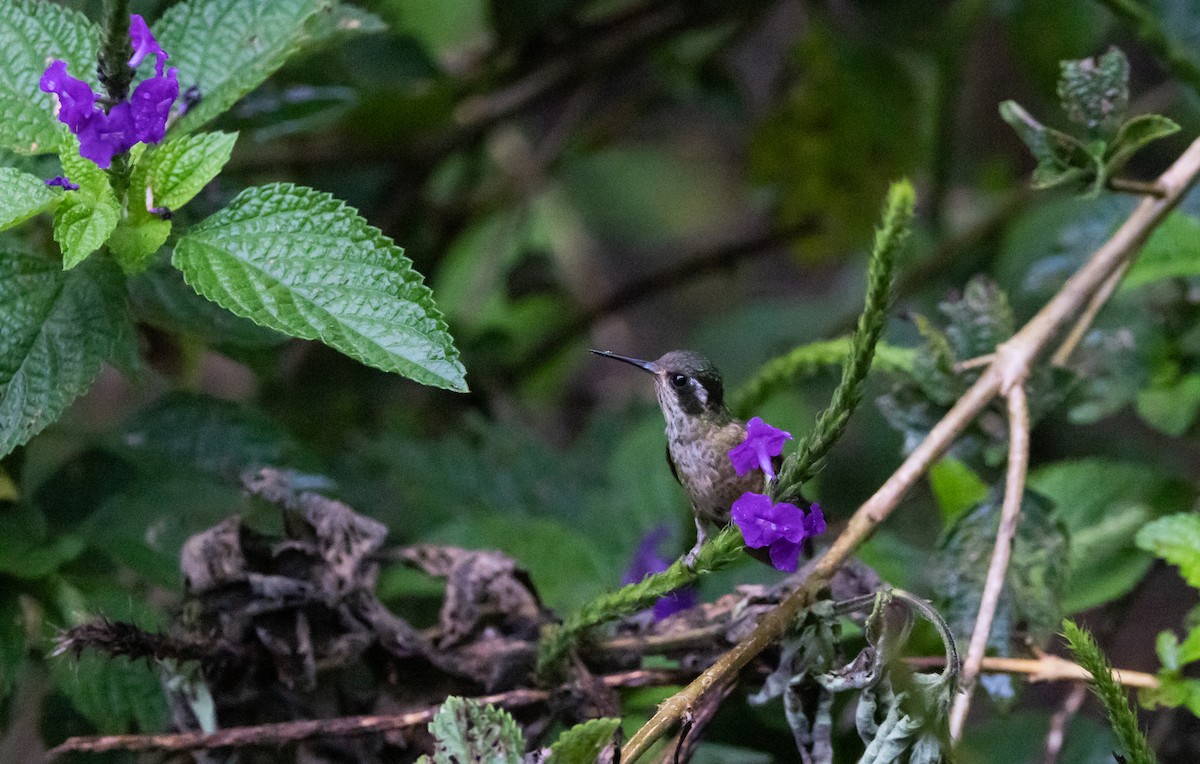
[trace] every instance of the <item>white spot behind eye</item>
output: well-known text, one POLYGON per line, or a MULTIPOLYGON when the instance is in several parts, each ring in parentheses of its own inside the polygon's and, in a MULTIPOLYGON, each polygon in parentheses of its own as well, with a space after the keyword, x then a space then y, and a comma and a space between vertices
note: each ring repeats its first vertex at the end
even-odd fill
POLYGON ((696 378, 692 378, 688 380, 698 401, 702 404, 707 404, 708 393, 704 386, 696 378))

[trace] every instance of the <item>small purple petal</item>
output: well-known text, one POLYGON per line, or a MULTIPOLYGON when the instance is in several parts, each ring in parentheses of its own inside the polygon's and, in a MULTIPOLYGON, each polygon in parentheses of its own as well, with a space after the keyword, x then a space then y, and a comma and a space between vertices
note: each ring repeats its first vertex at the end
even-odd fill
POLYGON ((58 98, 59 106, 58 119, 69 127, 72 132, 77 133, 86 121, 90 119, 96 111, 95 106, 95 95, 88 84, 67 74, 67 66, 64 60, 55 60, 45 71, 39 82, 41 91, 55 94, 58 98))
POLYGON ((676 613, 695 607, 698 603, 698 597, 694 587, 684 587, 658 599, 653 607, 653 612, 655 619, 660 620, 676 613))
POLYGON ((805 524, 806 519, 803 510, 793 504, 782 502, 772 507, 769 516, 775 524, 779 537, 795 543, 802 541, 807 534, 805 524))
POLYGON ((48 187, 60 187, 67 191, 79 190, 79 185, 70 182, 68 178, 64 176, 56 176, 56 177, 46 180, 45 183, 48 187))
POLYGON ((160 143, 164 136, 171 106, 178 95, 179 87, 176 68, 172 67, 164 77, 156 77, 145 80, 136 87, 131 96, 130 105, 132 117, 134 142, 140 141, 149 144, 160 143))
POLYGON ((809 536, 814 536, 823 533, 826 529, 826 522, 819 504, 813 503, 810 508, 809 514, 804 521, 805 533, 809 536))
POLYGON ((778 539, 769 546, 769 556, 772 564, 776 569, 787 572, 794 572, 797 567, 801 544, 784 539, 778 539))
POLYGON ((168 56, 156 41, 143 17, 137 14, 131 14, 130 21, 130 35, 134 53, 128 62, 129 66, 135 68, 144 60, 146 56, 152 54, 156 56, 156 76, 161 77, 163 73, 163 68, 168 56))
POLYGON ((648 575, 665 571, 669 566, 669 562, 660 556, 658 552, 658 546, 669 536, 669 528, 665 525, 660 525, 644 536, 635 552, 633 559, 620 580, 623 585, 639 582, 648 575))
POLYGON ((114 155, 127 151, 137 142, 133 134, 133 123, 129 102, 121 102, 112 107, 107 114, 98 111, 92 118, 86 121, 77 133, 80 143, 80 155, 95 162, 102 169, 108 168, 114 155))
POLYGON ((746 492, 731 505, 731 517, 742 532, 746 545, 752 548, 759 548, 768 545, 778 537, 774 524, 767 516, 771 509, 771 501, 766 495, 750 492, 746 492))
POLYGON ((737 474, 743 475, 758 467, 772 480, 775 476, 772 458, 781 454, 784 442, 792 438, 789 433, 765 423, 760 417, 755 417, 747 422, 747 433, 743 442, 729 451, 729 455, 737 474))

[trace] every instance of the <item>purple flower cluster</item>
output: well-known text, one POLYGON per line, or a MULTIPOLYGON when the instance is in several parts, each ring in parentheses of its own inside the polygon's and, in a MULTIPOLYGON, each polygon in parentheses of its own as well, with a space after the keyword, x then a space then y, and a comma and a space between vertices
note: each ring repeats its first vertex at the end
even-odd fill
POLYGON ((142 16, 132 14, 130 32, 134 54, 128 62, 129 66, 136 67, 149 55, 156 56, 155 75, 141 82, 133 91, 129 99, 113 104, 106 112, 97 102, 99 98, 87 83, 67 75, 67 63, 56 59, 46 70, 39 83, 41 90, 56 95, 59 103, 58 118, 79 138, 81 155, 103 168, 109 168, 113 156, 127 151, 137 143, 159 143, 163 140, 170 111, 179 91, 176 67, 164 70, 169 55, 158 45, 142 16))
MULTIPOLYGON (((639 582, 648 575, 660 573, 668 569, 670 563, 658 553, 658 547, 667 537, 669 533, 668 527, 664 525, 656 528, 646 535, 639 544, 631 564, 622 577, 621 584, 626 585, 639 582)), ((698 601, 695 589, 691 587, 684 587, 658 599, 653 608, 655 619, 663 619, 675 613, 694 607, 698 601)))
MULTIPOLYGON (((731 508, 732 519, 742 532, 746 545, 751 548, 767 547, 772 565, 777 569, 790 572, 795 571, 803 541, 807 538, 824 532, 826 525, 820 506, 814 503, 808 513, 793 504, 783 502, 776 504, 767 495, 747 491, 734 502, 731 508)), ((785 441, 793 438, 790 434, 765 423, 760 417, 754 417, 747 424, 747 435, 742 443, 730 450, 729 455, 738 475, 744 475, 754 469, 761 469, 768 479, 775 479, 773 459, 781 454, 785 441)))
POLYGON ((71 182, 66 176, 57 176, 45 181, 46 186, 51 187, 60 187, 67 191, 79 190, 79 185, 71 182))

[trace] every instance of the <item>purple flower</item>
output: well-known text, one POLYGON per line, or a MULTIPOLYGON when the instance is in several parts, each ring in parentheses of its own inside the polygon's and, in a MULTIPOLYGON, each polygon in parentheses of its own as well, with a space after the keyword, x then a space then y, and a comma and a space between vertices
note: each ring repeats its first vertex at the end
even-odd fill
POLYGON ((747 422, 747 433, 744 441, 729 451, 730 458, 738 475, 744 475, 756 468, 760 468, 769 479, 775 479, 775 474, 772 458, 781 454, 784 442, 792 438, 791 434, 767 424, 759 417, 754 417, 747 422))
MULTIPOLYGON (((663 525, 657 527, 646 535, 639 544, 630 565, 622 576, 621 583, 625 585, 639 582, 648 575, 660 573, 668 569, 670 562, 658 554, 658 547, 669 536, 669 528, 663 525)), ((684 587, 658 599, 653 608, 655 619, 663 619, 677 612, 694 607, 697 603, 696 590, 692 587, 684 587)))
POLYGON ((751 548, 769 547, 769 555, 773 566, 780 570, 792 572, 796 569, 801 546, 804 539, 824 532, 826 525, 820 506, 814 502, 807 514, 797 506, 783 502, 774 505, 768 496, 747 491, 732 504, 731 511, 732 519, 742 532, 746 545, 751 548))
POLYGON ((138 142, 157 143, 162 142, 172 105, 180 92, 176 68, 171 68, 164 73, 164 64, 168 57, 154 39, 143 18, 135 14, 131 18, 131 39, 135 52, 128 65, 136 66, 148 55, 156 55, 156 74, 140 83, 134 90, 130 100, 114 104, 106 111, 97 104, 97 96, 87 83, 69 76, 65 62, 57 59, 48 67, 40 81, 41 90, 57 95, 59 105, 58 117, 79 139, 81 156, 90 159, 103 169, 109 167, 113 156, 126 152, 138 142))
POLYGON ((45 71, 39 82, 40 89, 45 92, 54 93, 58 98, 59 106, 58 119, 69 127, 71 131, 77 133, 81 127, 93 114, 95 103, 95 95, 88 84, 67 74, 67 64, 61 60, 55 60, 45 71))
POLYGON ((143 17, 137 14, 131 14, 130 21, 130 36, 134 54, 128 61, 128 66, 135 68, 144 60, 146 56, 152 54, 156 56, 156 77, 162 77, 164 65, 169 56, 158 44, 152 35, 148 26, 143 17))
POLYGON ((64 176, 56 176, 56 177, 46 180, 45 183, 48 187, 60 187, 67 191, 79 190, 79 185, 70 182, 68 178, 64 176))

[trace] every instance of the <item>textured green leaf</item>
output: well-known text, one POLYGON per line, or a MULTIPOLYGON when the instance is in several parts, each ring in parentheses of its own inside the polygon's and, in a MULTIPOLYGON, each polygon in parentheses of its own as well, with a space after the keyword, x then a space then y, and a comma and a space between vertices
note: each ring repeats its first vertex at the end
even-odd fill
POLYGON ((129 214, 119 220, 117 225, 109 236, 107 242, 108 248, 118 263, 127 274, 137 274, 149 266, 153 256, 163 245, 169 237, 172 226, 171 221, 148 215, 129 214))
POLYGON ((1080 142, 1071 136, 1041 124, 1016 102, 1010 100, 1001 103, 999 109, 1001 117, 1012 127, 1027 146, 1038 163, 1033 175, 1034 188, 1049 188, 1085 178, 1101 169, 1097 162, 1080 142))
POLYGON ((1085 128, 1091 138, 1109 139, 1124 120, 1129 101, 1128 85, 1129 65, 1125 56, 1118 48, 1111 48, 1100 57, 1061 62, 1058 94, 1062 106, 1071 121, 1085 128))
POLYGON ((181 273, 164 260, 152 262, 149 268, 129 279, 129 299, 137 319, 165 331, 193 335, 208 343, 223 346, 254 348, 278 346, 289 337, 233 314, 199 295, 185 283, 181 273))
POLYGON ((78 142, 73 136, 68 142, 67 152, 62 157, 63 169, 69 179, 80 186, 78 190, 66 193, 56 210, 54 218, 54 236, 62 251, 64 269, 71 269, 102 246, 116 227, 120 218, 120 205, 109 183, 108 175, 91 161, 79 156, 76 149, 78 142))
POLYGON ((432 764, 521 764, 524 745, 522 732, 511 715, 502 709, 460 697, 449 697, 428 727, 436 740, 432 764))
POLYGON ((372 367, 399 373, 425 384, 465 391, 465 373, 443 319, 429 291, 400 248, 343 203, 324 193, 286 183, 246 189, 228 206, 190 230, 176 245, 173 261, 196 291, 231 311, 264 326, 304 339, 318 339, 372 367))
POLYGON ((0 167, 0 189, 4 189, 0 196, 0 231, 14 226, 53 206, 66 192, 49 189, 41 178, 9 167, 0 167))
POLYGON ((1180 130, 1179 125, 1169 118, 1154 114, 1147 114, 1134 117, 1122 124, 1109 147, 1106 159, 1107 172, 1111 176, 1121 169, 1131 156, 1146 145, 1156 140, 1172 135, 1180 130))
POLYGON ((34 507, 22 504, 3 512, 5 533, 0 534, 0 574, 22 579, 33 580, 46 577, 64 564, 74 559, 83 551, 84 545, 80 537, 73 535, 51 536, 44 515, 34 507))
POLYGON ((1200 218, 1180 212, 1174 212, 1158 227, 1144 246, 1122 283, 1122 289, 1129 290, 1164 279, 1200 275, 1200 218))
POLYGON ((1139 581, 1151 564, 1151 558, 1134 546, 1133 539, 1138 529, 1156 514, 1180 509, 1190 504, 1195 493, 1184 484, 1148 465, 1097 458, 1054 463, 1030 472, 1029 486, 1054 502, 1054 515, 1067 526, 1070 541, 1068 584, 1063 597, 1064 612, 1072 613, 1108 602, 1128 592, 1139 581))
POLYGON ((1136 542, 1139 547, 1179 567, 1182 577, 1193 587, 1200 588, 1200 515, 1188 514, 1176 514, 1160 518, 1146 525, 1137 533, 1136 542))
POLYGON ((134 190, 139 190, 144 194, 147 187, 151 192, 146 203, 153 207, 164 207, 173 211, 183 206, 213 180, 228 161, 237 138, 237 133, 211 132, 184 136, 172 139, 158 146, 149 148, 138 163, 131 178, 131 191, 136 199, 141 200, 134 190))
POLYGON ((0 253, 0 457, 24 443, 56 419, 68 405, 88 388, 103 363, 112 354, 128 330, 121 276, 114 265, 94 259, 71 271, 63 272, 57 264, 36 255, 9 251, 0 253))
POLYGON ((546 764, 590 764, 596 761, 603 749, 611 742, 620 726, 621 720, 617 718, 598 718, 574 726, 562 733, 557 741, 551 746, 550 753, 546 760, 546 764))
POLYGON ((311 19, 308 30, 311 35, 314 46, 336 41, 361 34, 377 34, 388 30, 388 24, 377 15, 356 5, 338 2, 326 11, 319 13, 311 19))
POLYGON ((177 129, 183 132, 194 130, 228 109, 239 99, 253 90, 273 73, 308 40, 306 26, 317 12, 328 11, 330 3, 325 0, 190 0, 172 6, 153 27, 156 39, 171 56, 171 65, 178 67, 181 90, 194 86, 199 88, 201 99, 178 123, 177 129))
POLYGON ((31 0, 5 0, 0 17, 0 48, 4 53, 0 60, 0 145, 18 153, 35 154, 59 150, 69 134, 68 129, 55 118, 55 97, 40 90, 38 82, 52 59, 66 60, 71 75, 97 88, 95 76, 100 29, 82 14, 58 4, 31 0))

